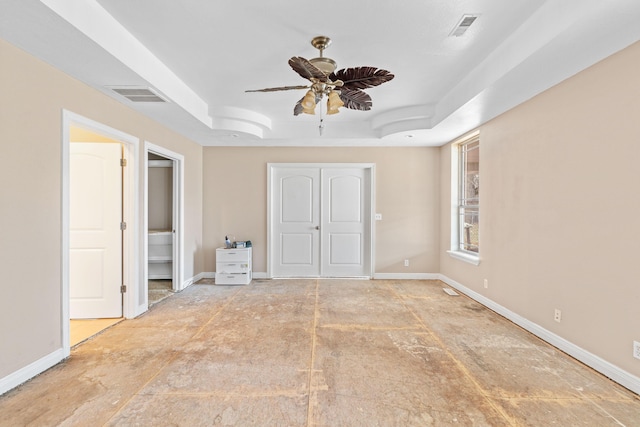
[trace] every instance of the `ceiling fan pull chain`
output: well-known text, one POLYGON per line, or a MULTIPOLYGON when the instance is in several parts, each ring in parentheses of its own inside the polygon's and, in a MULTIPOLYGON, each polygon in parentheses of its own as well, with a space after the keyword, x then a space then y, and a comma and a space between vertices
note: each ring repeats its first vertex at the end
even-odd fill
POLYGON ((321 136, 323 135, 324 125, 323 112, 322 103, 319 103, 320 109, 320 118, 319 131, 319 135, 321 136))

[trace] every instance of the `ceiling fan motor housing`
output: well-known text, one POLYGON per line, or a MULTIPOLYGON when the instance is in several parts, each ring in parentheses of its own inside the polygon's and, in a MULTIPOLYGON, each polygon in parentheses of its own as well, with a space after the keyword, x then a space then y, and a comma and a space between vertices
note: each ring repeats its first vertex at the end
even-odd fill
POLYGON ((326 75, 328 75, 335 71, 337 67, 337 63, 333 60, 329 58, 325 57, 316 57, 318 58, 313 58, 308 61, 319 69, 326 75))

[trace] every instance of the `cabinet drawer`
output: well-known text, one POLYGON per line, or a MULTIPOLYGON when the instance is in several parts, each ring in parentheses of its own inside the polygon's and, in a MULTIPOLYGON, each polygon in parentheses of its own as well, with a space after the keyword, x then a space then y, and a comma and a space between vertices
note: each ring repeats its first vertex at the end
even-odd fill
POLYGON ((248 263, 251 257, 251 248, 247 248, 245 249, 218 249, 216 252, 216 262, 219 263, 242 262, 248 263))
POLYGON ((247 262, 235 262, 233 263, 216 263, 216 273, 247 273, 250 269, 250 264, 247 262))
POLYGON ((251 273, 236 274, 232 274, 220 273, 216 272, 215 279, 215 285, 245 285, 250 283, 251 279, 251 273))

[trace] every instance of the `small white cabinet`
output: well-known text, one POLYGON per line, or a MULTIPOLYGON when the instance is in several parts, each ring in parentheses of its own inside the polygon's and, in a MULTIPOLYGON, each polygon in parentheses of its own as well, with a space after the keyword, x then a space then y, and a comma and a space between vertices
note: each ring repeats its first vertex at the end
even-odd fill
POLYGON ((172 279, 173 269, 173 235, 172 231, 160 231, 150 230, 148 234, 148 278, 153 280, 164 279, 172 279))
POLYGON ((216 251, 216 265, 215 284, 228 285, 245 285, 250 283, 252 279, 252 248, 240 248, 232 249, 218 248, 216 251))

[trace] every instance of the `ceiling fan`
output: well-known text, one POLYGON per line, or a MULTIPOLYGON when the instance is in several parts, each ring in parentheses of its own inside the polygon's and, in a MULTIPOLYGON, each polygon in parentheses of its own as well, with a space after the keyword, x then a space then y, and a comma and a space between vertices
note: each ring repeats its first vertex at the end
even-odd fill
POLYGON ((353 110, 367 111, 371 109, 372 105, 371 97, 362 90, 393 80, 394 76, 389 71, 368 66, 347 68, 336 71, 337 63, 330 58, 323 56, 323 52, 331 43, 331 38, 324 36, 319 36, 311 39, 311 44, 320 52, 319 57, 308 60, 298 56, 292 57, 287 63, 302 77, 310 81, 311 85, 288 86, 251 90, 245 92, 267 92, 291 90, 307 89, 305 96, 297 102, 294 108, 294 116, 302 113, 315 114, 315 108, 325 94, 327 98, 327 114, 336 114, 342 106, 353 110))

